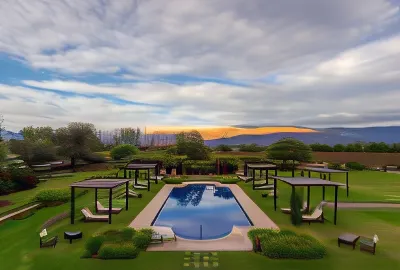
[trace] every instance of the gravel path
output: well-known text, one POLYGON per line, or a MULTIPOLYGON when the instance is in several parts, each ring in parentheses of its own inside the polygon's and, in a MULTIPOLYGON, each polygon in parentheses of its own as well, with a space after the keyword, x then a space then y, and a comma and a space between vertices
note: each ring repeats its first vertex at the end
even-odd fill
MULTIPOLYGON (((338 202, 337 205, 338 208, 399 208, 400 210, 400 204, 390 203, 352 203, 342 202, 338 202)), ((329 202, 325 204, 329 207, 334 207, 334 203, 333 202, 329 202)))

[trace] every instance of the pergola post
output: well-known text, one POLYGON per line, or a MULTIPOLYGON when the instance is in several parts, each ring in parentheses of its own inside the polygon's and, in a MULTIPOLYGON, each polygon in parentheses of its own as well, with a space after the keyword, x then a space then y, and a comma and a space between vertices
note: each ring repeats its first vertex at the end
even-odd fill
POLYGON ((308 177, 311 178, 311 172, 312 171, 308 170, 308 177))
POLYGON ((158 162, 155 168, 155 183, 158 184, 158 162))
POLYGON ((322 189, 322 199, 324 202, 325 198, 325 186, 323 186, 322 189))
POLYGON ((149 192, 150 190, 150 169, 147 169, 147 177, 148 185, 147 188, 149 192))
POLYGON ((274 178, 274 208, 275 212, 277 208, 276 202, 277 194, 277 179, 274 178))
POLYGON ((132 177, 132 171, 130 169, 129 174, 129 179, 133 178, 132 177))
POLYGON ((347 198, 349 195, 349 188, 348 184, 349 176, 349 172, 346 172, 346 186, 347 198))
POLYGON ((112 222, 112 188, 110 188, 109 191, 109 207, 108 211, 109 217, 109 224, 113 223, 112 222))
POLYGON ((247 169, 247 163, 245 160, 244 165, 244 176, 248 177, 246 176, 248 176, 247 169))
POLYGON ((70 218, 70 223, 73 224, 74 224, 75 214, 75 188, 73 187, 71 187, 71 201, 70 218))
POLYGON ((278 176, 278 171, 276 167, 275 170, 275 176, 278 176))
POLYGON ((334 223, 336 226, 337 218, 337 204, 338 190, 338 186, 335 186, 335 196, 334 211, 334 223))
POLYGON ((255 189, 255 171, 254 167, 252 171, 253 173, 252 181, 253 187, 252 187, 254 191, 255 189))
POLYGON ((95 188, 95 211, 97 214, 98 210, 97 204, 98 198, 98 190, 99 189, 95 188))
POLYGON ((128 209, 128 204, 129 206, 128 202, 129 188, 129 182, 126 182, 125 187, 126 194, 125 199, 125 205, 127 211, 128 209))
POLYGON ((328 180, 331 181, 331 173, 329 173, 328 176, 328 180))
POLYGON ((124 179, 128 178, 127 177, 126 168, 124 168, 124 179))
POLYGON ((135 173, 135 185, 137 185, 138 175, 138 171, 136 168, 135 173))
POLYGON ((307 186, 307 213, 309 213, 310 205, 310 186, 307 186))
POLYGON ((268 178, 269 174, 269 170, 267 168, 266 171, 266 177, 265 178, 267 186, 269 183, 269 179, 268 178))

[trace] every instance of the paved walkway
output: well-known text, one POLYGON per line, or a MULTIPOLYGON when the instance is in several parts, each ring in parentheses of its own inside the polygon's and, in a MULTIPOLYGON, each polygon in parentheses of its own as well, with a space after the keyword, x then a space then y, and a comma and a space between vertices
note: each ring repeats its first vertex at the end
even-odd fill
MULTIPOLYGON (((340 208, 399 208, 400 210, 400 204, 390 203, 352 203, 342 202, 338 202, 337 207, 340 208)), ((329 202, 325 204, 329 207, 334 207, 334 203, 333 202, 329 202)))
POLYGON ((26 212, 32 209, 37 208, 40 204, 41 203, 36 203, 38 204, 35 204, 26 208, 24 208, 20 210, 9 214, 0 218, 0 223, 6 220, 13 218, 13 217, 25 212, 26 212))

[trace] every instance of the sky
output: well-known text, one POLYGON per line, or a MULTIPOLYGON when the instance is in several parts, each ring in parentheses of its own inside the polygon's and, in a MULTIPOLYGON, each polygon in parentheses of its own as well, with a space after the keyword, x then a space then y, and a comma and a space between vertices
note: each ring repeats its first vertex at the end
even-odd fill
POLYGON ((3 116, 5 128, 16 132, 25 126, 38 126, 49 125, 56 128, 74 121, 91 122, 99 129, 111 129, 123 127, 166 126, 291 125, 313 127, 350 127, 400 125, 400 0, 250 0, 245 3, 241 0, 49 0, 0 0, 0 112, 3 116))

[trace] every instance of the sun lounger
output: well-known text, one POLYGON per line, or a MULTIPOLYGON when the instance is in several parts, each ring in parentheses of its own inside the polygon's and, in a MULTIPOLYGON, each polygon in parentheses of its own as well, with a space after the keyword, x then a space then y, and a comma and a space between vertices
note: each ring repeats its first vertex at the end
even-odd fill
POLYGON ((239 175, 237 175, 238 178, 246 183, 252 181, 253 178, 252 177, 248 177, 239 175))
POLYGON ((263 184, 265 185, 260 185, 254 186, 254 190, 272 190, 274 189, 274 185, 269 185, 263 184))
POLYGON ((92 221, 95 222, 107 222, 108 220, 108 215, 93 215, 91 211, 86 207, 81 210, 81 211, 85 218, 85 221, 88 222, 92 221))
POLYGON ((129 190, 128 196, 130 197, 141 198, 142 198, 142 194, 138 193, 133 190, 129 190))
POLYGON ((154 244, 163 243, 169 241, 176 241, 176 236, 174 232, 173 232, 171 228, 167 227, 157 226, 153 226, 155 227, 152 227, 154 231, 152 235, 152 239, 151 243, 154 244))
MULTIPOLYGON (((108 214, 109 212, 109 208, 105 208, 99 201, 96 202, 97 206, 97 212, 101 214, 108 214)), ((114 214, 117 214, 121 212, 122 210, 122 208, 112 208, 112 211, 110 211, 114 214)))
POLYGON ((150 180, 156 180, 160 181, 163 180, 164 176, 152 176, 151 175, 150 180))
MULTIPOLYGON (((281 208, 281 211, 286 214, 290 214, 291 212, 291 208, 281 208)), ((303 202, 303 207, 301 208, 301 212, 304 213, 307 209, 307 202, 303 202)))
POLYGON ((364 237, 363 236, 360 240, 360 250, 362 251, 366 251, 371 253, 375 255, 376 249, 376 244, 378 241, 379 240, 377 235, 375 235, 372 239, 364 237))
POLYGON ((323 223, 324 221, 323 211, 322 207, 323 205, 321 202, 315 209, 311 215, 303 215, 302 218, 303 222, 308 222, 309 224, 312 222, 319 222, 323 223))

